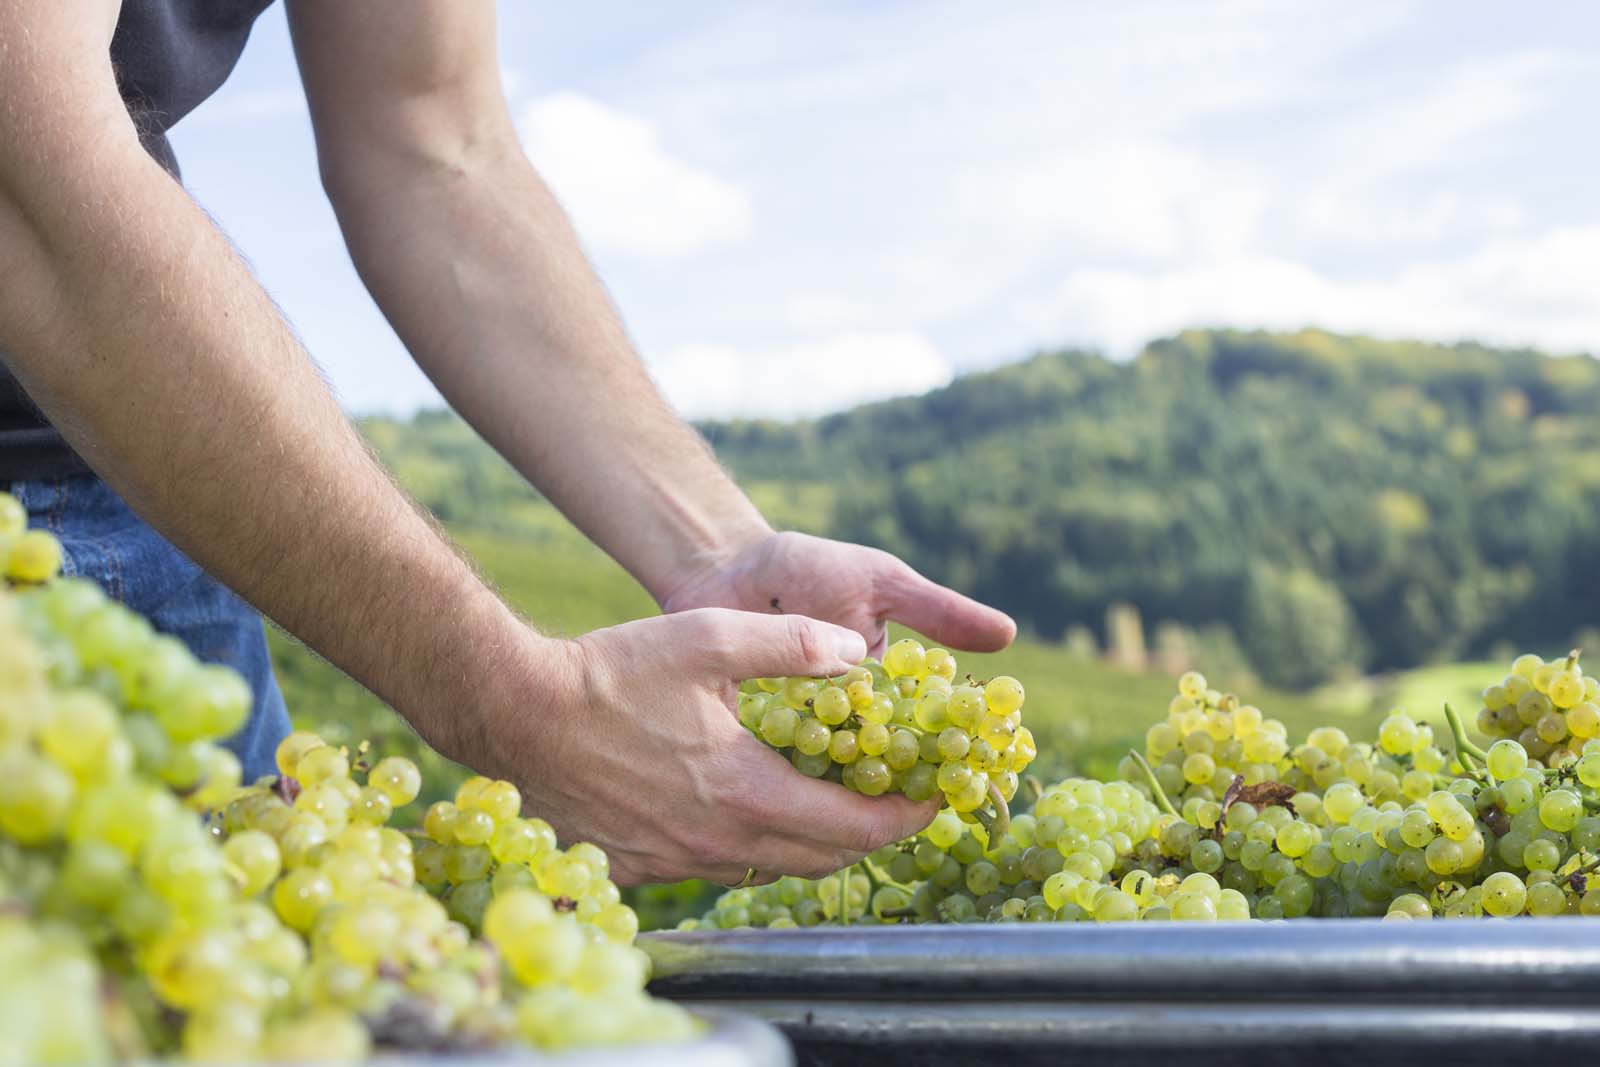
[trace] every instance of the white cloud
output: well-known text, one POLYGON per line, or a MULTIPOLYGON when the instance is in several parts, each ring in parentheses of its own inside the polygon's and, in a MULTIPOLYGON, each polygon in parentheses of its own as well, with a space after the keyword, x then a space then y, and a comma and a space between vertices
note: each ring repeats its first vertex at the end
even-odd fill
POLYGON ((948 383, 954 374, 951 364, 924 336, 906 331, 854 332, 773 348, 740 349, 720 344, 689 344, 676 349, 651 366, 666 395, 683 414, 692 417, 766 417, 789 418, 819 414, 873 400, 921 393, 948 383))
POLYGON ((586 244, 600 252, 617 252, 650 259, 671 259, 743 238, 750 228, 751 210, 747 194, 741 187, 666 153, 658 130, 648 120, 613 109, 582 94, 563 92, 534 99, 526 108, 518 125, 530 156, 565 204, 586 244))
POLYGON ((1398 174, 1444 167, 1455 169, 1493 148, 1492 136, 1524 119, 1547 101, 1552 74, 1562 65, 1557 57, 1542 50, 1472 60, 1444 73, 1435 85, 1406 98, 1383 97, 1371 107, 1331 126, 1323 138, 1328 158, 1353 176, 1370 183, 1398 174))
POLYGON ((1600 350, 1600 225, 1548 231, 1531 238, 1499 241, 1463 258, 1416 262, 1386 275, 1334 278, 1302 262, 1264 255, 1225 258, 1164 271, 1088 268, 1070 273, 1052 297, 1024 310, 1036 327, 1052 335, 1106 345, 1117 356, 1133 355, 1148 339, 1192 326, 1229 326, 1291 329, 1311 325, 1344 331, 1445 340, 1468 338, 1510 345, 1533 344, 1559 351, 1600 350))
POLYGON ((1077 254, 1164 259, 1182 254, 1208 253, 1241 247, 1254 235, 1263 202, 1262 192, 1249 178, 1224 174, 1218 166, 1160 140, 1114 137, 1073 149, 1021 171, 1011 182, 1000 210, 1020 235, 1072 241, 1077 254))

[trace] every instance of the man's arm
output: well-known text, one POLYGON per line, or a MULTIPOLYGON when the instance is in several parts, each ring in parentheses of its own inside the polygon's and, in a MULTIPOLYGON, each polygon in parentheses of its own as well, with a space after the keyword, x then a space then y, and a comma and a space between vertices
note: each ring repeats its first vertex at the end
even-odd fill
POLYGON ((501 89, 493 4, 482 0, 441 4, 356 0, 330 3, 291 3, 291 25, 316 128, 323 177, 360 274, 415 358, 453 405, 595 542, 625 564, 659 601, 683 578, 685 560, 711 561, 771 530, 697 437, 665 404, 636 356, 562 209, 525 157, 501 89))
POLYGON ((707 606, 802 613, 855 628, 880 652, 889 616, 959 648, 995 649, 1008 643, 1015 629, 1007 617, 924 579, 881 551, 773 531, 723 471, 698 435, 672 412, 648 378, 564 214, 523 153, 500 84, 492 4, 482 0, 437 4, 352 0, 331 4, 299 1, 289 6, 296 47, 311 103, 325 182, 361 276, 421 366, 461 414, 589 536, 629 569, 668 611, 707 606))
POLYGON ((134 507, 197 561, 344 668, 409 713, 429 737, 447 746, 456 741, 463 676, 490 676, 520 627, 373 462, 266 296, 226 241, 189 197, 143 150, 115 86, 107 49, 116 4, 97 23, 75 7, 15 3, 0 10, 0 339, 14 373, 66 438, 134 507))
POLYGON ((446 754, 513 780, 568 841, 586 837, 610 850, 621 881, 706 874, 736 881, 749 863, 769 872, 821 873, 922 826, 932 812, 897 797, 874 801, 793 774, 786 762, 739 727, 731 707, 734 680, 773 673, 835 673, 866 651, 858 635, 807 620, 699 612, 616 627, 569 643, 542 638, 514 617, 376 466, 269 300, 206 216, 142 149, 115 87, 107 51, 117 7, 41 3, 0 5, 0 343, 10 367, 63 435, 140 514, 210 571, 392 704, 446 754))

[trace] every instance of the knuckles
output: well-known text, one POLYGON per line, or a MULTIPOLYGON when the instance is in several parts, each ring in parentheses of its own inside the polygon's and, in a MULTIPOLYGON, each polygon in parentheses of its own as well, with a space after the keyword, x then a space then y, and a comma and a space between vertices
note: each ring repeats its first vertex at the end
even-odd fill
POLYGON ((824 641, 818 627, 806 618, 796 615, 785 616, 785 639, 797 663, 816 666, 834 658, 824 649, 824 641))

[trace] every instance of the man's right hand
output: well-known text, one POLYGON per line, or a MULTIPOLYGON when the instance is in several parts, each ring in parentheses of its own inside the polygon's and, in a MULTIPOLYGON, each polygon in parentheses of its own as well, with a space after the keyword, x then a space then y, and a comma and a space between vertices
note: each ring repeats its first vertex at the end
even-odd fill
POLYGON ((854 862, 873 849, 924 829, 938 809, 936 800, 919 804, 895 794, 870 799, 834 783, 807 778, 738 723, 735 708, 738 682, 749 677, 840 675, 866 655, 864 640, 854 631, 806 618, 706 609, 626 623, 567 642, 535 638, 510 674, 498 709, 486 709, 483 732, 452 755, 520 786, 529 812, 550 820, 564 843, 588 840, 607 850, 615 880, 624 884, 704 877, 731 885, 755 867, 762 882, 787 873, 816 878, 854 862))

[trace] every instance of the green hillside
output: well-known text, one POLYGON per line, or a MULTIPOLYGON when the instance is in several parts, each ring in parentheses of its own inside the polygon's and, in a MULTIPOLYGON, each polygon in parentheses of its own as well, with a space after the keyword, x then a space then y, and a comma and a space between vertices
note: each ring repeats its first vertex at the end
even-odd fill
MULTIPOLYGON (((1203 660, 1242 658, 1257 674, 1283 687, 1302 688, 1368 673, 1498 654, 1514 644, 1551 650, 1584 643, 1600 579, 1600 453, 1600 366, 1592 358, 1332 336, 1194 331, 1154 344, 1126 365, 1081 352, 1057 352, 961 379, 938 391, 809 421, 716 423, 702 427, 721 456, 778 524, 886 547, 933 576, 1009 610, 1030 631, 1052 639, 1087 626, 1104 642, 1107 608, 1132 604, 1148 624, 1177 623, 1202 642, 1203 660)), ((409 422, 371 421, 366 431, 406 484, 455 528, 556 539, 548 508, 456 418, 434 412, 409 422)))
POLYGON ((1195 331, 1153 345, 1125 366, 1082 353, 1060 352, 959 380, 942 390, 801 424, 733 423, 706 428, 723 459, 746 479, 793 479, 833 487, 836 504, 827 526, 837 536, 876 543, 1013 613, 1038 632, 1056 636, 1075 624, 1097 625, 1111 602, 1130 602, 1149 620, 1226 625, 1257 672, 1281 685, 1310 686, 1353 671, 1390 670, 1490 653, 1505 641, 1562 647, 1593 622, 1600 571, 1588 564, 1600 548, 1600 366, 1590 357, 1366 340, 1311 332, 1288 335, 1195 331))

